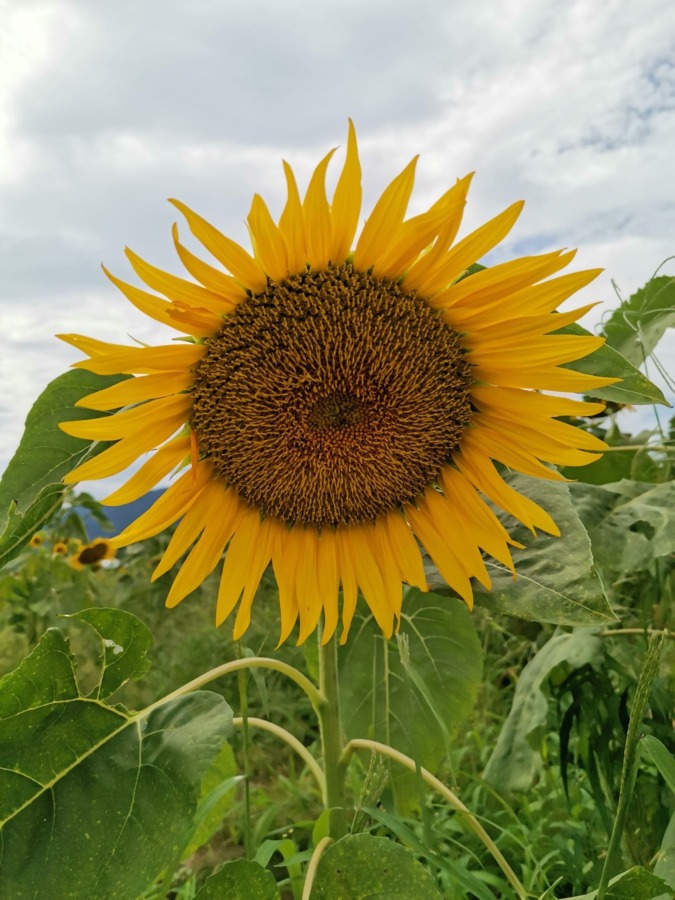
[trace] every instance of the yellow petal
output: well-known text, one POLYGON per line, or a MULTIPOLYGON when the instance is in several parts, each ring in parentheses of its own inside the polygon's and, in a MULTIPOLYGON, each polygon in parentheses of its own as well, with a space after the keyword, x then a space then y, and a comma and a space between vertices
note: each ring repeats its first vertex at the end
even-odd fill
POLYGON ((331 214, 331 236, 330 259, 336 265, 342 264, 349 254, 359 221, 362 198, 361 171, 356 138, 353 122, 349 119, 347 147, 345 162, 334 193, 331 214))
POLYGON ((455 555, 449 545, 448 540, 441 537, 428 513, 417 508, 411 504, 406 504, 404 512, 412 528, 426 549, 444 579, 465 601, 471 610, 473 603, 473 594, 469 578, 465 568, 455 555))
POLYGON ((457 278, 471 265, 479 260, 505 238, 515 223, 522 210, 524 203, 520 201, 511 206, 460 241, 440 260, 435 268, 431 270, 425 278, 406 278, 406 287, 417 290, 421 295, 429 298, 446 287, 457 278))
POLYGON ((508 348, 515 341, 524 341, 534 339, 558 330, 576 321, 598 304, 592 303, 565 313, 520 317, 493 324, 478 327, 462 337, 462 344, 465 349, 479 349, 485 353, 488 349, 495 351, 508 348))
POLYGON ((120 472, 125 469, 145 453, 158 446, 174 434, 178 427, 173 420, 166 423, 158 423, 152 430, 142 430, 119 441, 93 458, 86 461, 66 475, 63 480, 67 484, 77 483, 81 481, 101 479, 120 472))
POLYGON ((280 231, 274 222, 264 201, 259 195, 255 193, 247 221, 249 226, 256 258, 264 271, 272 280, 281 281, 288 276, 288 255, 284 238, 280 231))
POLYGON ((260 533, 260 515, 257 510, 248 508, 244 513, 227 551, 221 577, 217 601, 216 618, 216 626, 222 624, 232 611, 238 602, 246 584, 255 557, 256 547, 260 533))
POLYGON ((337 538, 333 529, 327 528, 322 531, 317 548, 317 562, 318 590, 324 613, 324 620, 321 638, 322 644, 328 643, 338 624, 338 599, 340 578, 339 571, 337 538))
MULTIPOLYGON (((442 231, 447 229, 449 223, 453 223, 461 219, 466 197, 466 186, 459 182, 448 191, 425 213, 416 216, 403 222, 398 235, 392 243, 391 247, 374 266, 373 270, 378 276, 397 279, 407 271, 411 265, 442 231)), ((472 176, 467 176, 466 182, 472 176)))
POLYGON ((392 510, 387 513, 386 522, 389 540, 391 546, 403 579, 409 584, 423 591, 427 591, 428 587, 424 570, 423 562, 418 545, 403 516, 396 510, 392 510))
POLYGON ((416 165, 418 157, 416 156, 384 191, 365 223, 354 253, 354 268, 364 272, 377 263, 388 251, 402 224, 414 183, 416 165))
POLYGON ((178 225, 174 223, 172 231, 175 247, 182 262, 187 271, 210 291, 221 297, 223 308, 227 303, 232 308, 246 298, 246 292, 233 277, 222 272, 200 259, 189 251, 179 240, 178 225))
POLYGON ((343 629, 340 639, 341 646, 346 643, 357 605, 358 589, 357 581, 350 550, 350 544, 347 538, 348 529, 342 528, 337 530, 338 555, 343 598, 342 605, 342 621, 343 629))
POLYGON ((152 537, 171 525, 187 511, 199 496, 206 484, 212 477, 211 466, 201 462, 195 472, 191 469, 182 474, 158 499, 153 506, 132 523, 118 536, 111 540, 111 544, 117 548, 131 544, 152 537))
POLYGON ((482 405, 495 411, 502 410, 526 419, 533 416, 591 416, 603 411, 606 404, 599 402, 590 402, 544 394, 534 391, 498 386, 473 385, 472 390, 472 398, 482 405))
POLYGON ((119 279, 102 266, 103 271, 107 277, 124 295, 134 306, 146 315, 179 331, 178 323, 171 320, 168 313, 170 304, 165 300, 129 284, 119 279))
POLYGON ((307 250, 307 260, 313 269, 320 270, 325 269, 330 261, 331 239, 331 216, 325 189, 325 177, 328 164, 335 151, 333 149, 324 157, 316 168, 310 181, 303 204, 302 210, 307 250))
POLYGON ((271 559, 275 530, 271 519, 265 519, 261 524, 258 538, 238 611, 233 630, 233 638, 237 640, 241 638, 250 625, 251 613, 251 607, 261 579, 271 559))
MULTIPOLYGON (((372 551, 371 525, 359 525, 350 527, 343 534, 343 546, 347 545, 355 576, 364 597, 379 627, 387 638, 392 637, 394 624, 393 618, 395 610, 392 605, 392 598, 388 595, 382 573, 372 551)), ((397 604, 400 609, 400 601, 397 604)))
POLYGON ((168 571, 189 548, 204 530, 206 522, 203 499, 214 493, 219 497, 221 486, 216 483, 209 482, 203 486, 192 504, 183 516, 174 531, 161 559, 152 574, 151 581, 155 581, 168 571))
POLYGON ((451 499, 430 487, 416 505, 419 509, 433 524, 437 533, 451 548, 453 554, 468 576, 476 578, 488 591, 492 585, 484 565, 469 518, 464 513, 461 507, 453 508, 451 499))
POLYGON ((604 337, 566 335, 548 335, 535 337, 513 338, 502 347, 494 348, 488 344, 485 348, 482 342, 476 342, 477 346, 471 351, 470 360, 474 365, 487 364, 493 369, 503 365, 505 370, 516 361, 523 360, 522 368, 535 369, 551 364, 555 365, 575 360, 588 355, 603 345, 605 341, 604 337))
POLYGON ((194 379, 190 372, 168 372, 159 374, 129 378, 112 386, 88 395, 77 401, 75 406, 101 411, 121 408, 126 406, 175 394, 190 388, 194 379))
POLYGON ((291 167, 284 161, 284 168, 288 190, 288 196, 286 204, 279 221, 279 229, 285 240, 287 248, 289 274, 295 274, 300 273, 306 268, 307 254, 302 206, 295 178, 291 167))
POLYGON ((221 558, 225 547, 230 539, 237 525, 240 508, 240 504, 234 492, 217 483, 210 483, 198 501, 205 525, 201 536, 184 562, 174 580, 166 600, 166 606, 172 608, 200 585, 216 566, 221 558))
POLYGON ((264 290, 267 282, 264 273, 256 261, 238 244, 224 235, 184 204, 177 200, 171 198, 170 202, 185 216, 189 227, 193 234, 232 275, 241 283, 243 287, 255 293, 264 290))
POLYGON ((494 467, 492 463, 479 446, 470 446, 454 456, 454 461, 459 469, 475 487, 498 506, 521 522, 533 532, 537 528, 559 537, 560 532, 548 513, 528 498, 520 494, 505 483, 494 467))
POLYGON ((169 419, 176 419, 176 428, 185 421, 192 404, 191 397, 185 393, 151 401, 115 414, 92 419, 64 422, 59 424, 59 428, 67 434, 77 437, 94 440, 111 440, 125 437, 140 430, 153 429, 155 425, 169 419))
POLYGON ((74 334, 57 334, 56 337, 80 350, 92 358, 106 356, 113 352, 124 351, 130 349, 125 345, 105 342, 86 336, 74 334))
POLYGON ((317 534, 312 528, 304 528, 296 526, 293 530, 297 531, 299 544, 298 552, 302 562, 297 571, 297 580, 296 593, 300 624, 298 639, 298 645, 304 643, 308 636, 316 630, 322 609, 322 603, 319 591, 319 583, 317 565, 317 534))
POLYGON ((190 439, 186 437, 179 437, 161 446, 153 455, 126 483, 103 500, 104 505, 112 506, 125 504, 137 499, 153 489, 161 479, 168 475, 174 468, 186 458, 190 451, 190 439))
POLYGON ((125 253, 138 276, 150 287, 160 292, 171 300, 179 301, 189 307, 207 309, 221 316, 231 310, 232 306, 230 302, 220 295, 201 286, 182 278, 175 276, 149 264, 127 247, 125 253))
POLYGON ((467 194, 474 172, 458 180, 454 188, 456 193, 452 203, 448 210, 448 219, 441 229, 437 238, 427 252, 421 255, 405 274, 403 279, 406 289, 415 290, 417 284, 424 282, 436 269, 454 240, 460 227, 467 194))
POLYGON ((177 344, 169 346, 145 347, 137 348, 125 347, 73 364, 73 368, 82 368, 100 374, 151 374, 164 371, 189 371, 196 365, 206 352, 206 346, 198 344, 177 344))
POLYGON ((272 550, 272 559, 275 576, 279 592, 280 618, 281 616, 279 646, 288 638, 298 618, 298 610, 296 598, 296 575, 298 563, 298 555, 293 552, 291 532, 283 523, 277 522, 274 527, 275 531, 272 550))
POLYGON ((466 477, 457 470, 446 465, 441 475, 441 484, 444 493, 454 509, 461 510, 462 516, 469 520, 469 528, 479 546, 496 559, 504 564, 515 576, 515 569, 508 546, 509 543, 518 547, 523 547, 511 539, 508 533, 491 510, 481 499, 466 477))

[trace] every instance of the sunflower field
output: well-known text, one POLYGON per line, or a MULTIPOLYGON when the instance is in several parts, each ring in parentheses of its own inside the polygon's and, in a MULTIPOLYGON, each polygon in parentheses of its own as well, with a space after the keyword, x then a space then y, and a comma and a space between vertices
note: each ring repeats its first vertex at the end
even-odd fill
POLYGON ((675 317, 675 278, 660 271, 590 332, 576 322, 595 305, 568 305, 600 272, 574 269, 574 251, 546 252, 488 266, 480 262, 515 227, 520 201, 458 239, 472 174, 456 180, 425 213, 406 217, 418 160, 413 159, 364 214, 358 139, 350 122, 346 151, 331 198, 325 188, 334 150, 320 160, 303 194, 286 162, 287 201, 277 222, 256 193, 247 220, 252 247, 241 247, 180 201, 172 201, 192 234, 192 250, 174 225, 173 240, 183 274, 170 274, 126 251, 141 288, 105 271, 127 301, 172 331, 164 346, 125 345, 67 333, 59 336, 73 347, 73 369, 54 380, 34 403, 19 447, 0 481, 0 899, 157 900, 161 898, 476 900, 664 900, 675 895, 675 627, 673 608, 675 525, 673 382, 655 351, 675 317), (102 503, 77 486, 121 475, 102 503))

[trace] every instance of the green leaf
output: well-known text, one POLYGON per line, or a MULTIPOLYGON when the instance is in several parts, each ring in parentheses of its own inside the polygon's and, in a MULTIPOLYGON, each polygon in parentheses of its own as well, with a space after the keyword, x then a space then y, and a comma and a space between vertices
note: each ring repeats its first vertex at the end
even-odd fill
POLYGON ((675 326, 675 278, 667 276, 660 276, 652 279, 618 307, 604 324, 603 329, 608 345, 616 350, 637 367, 652 353, 667 328, 675 326))
MULTIPOLYGON (((669 888, 666 882, 642 867, 637 866, 617 876, 610 881, 605 896, 605 900, 657 900, 657 896, 669 888)), ((587 894, 573 897, 569 900, 594 900, 597 896, 597 889, 587 894)), ((667 892, 666 897, 672 896, 667 892)))
POLYGON ((279 895, 275 879, 271 872, 252 860, 240 859, 225 864, 214 874, 208 878, 203 886, 195 896, 195 900, 261 900, 278 900, 279 895))
MULTIPOLYGON (((607 377, 614 377, 622 379, 619 383, 587 391, 590 396, 623 404, 637 405, 652 404, 670 405, 659 388, 654 384, 630 362, 608 344, 606 344, 582 359, 567 363, 562 367, 586 374, 607 377)), ((574 323, 557 330, 556 334, 590 335, 590 333, 578 324, 574 323)))
MULTIPOLYGON (((349 738, 362 737, 384 741, 434 771, 446 756, 450 739, 472 710, 482 671, 482 650, 470 615, 464 603, 456 599, 410 589, 404 598, 400 630, 397 638, 386 642, 371 616, 355 622, 347 645, 340 650, 340 697, 344 729, 349 738)), ((404 793, 415 793, 415 776, 393 765, 392 774, 402 802, 404 793)))
POLYGON ((67 435, 58 428, 58 423, 66 420, 95 418, 102 414, 94 411, 76 409, 73 404, 83 396, 125 379, 127 376, 102 377, 74 369, 51 382, 35 403, 28 415, 23 436, 18 449, 0 480, 0 526, 3 530, 0 536, 0 568, 17 556, 35 532, 48 523, 61 507, 66 488, 58 479, 63 477, 85 459, 101 452, 108 444, 100 442, 96 444, 67 435))
POLYGON ((651 760, 665 780, 670 790, 675 794, 675 759, 662 742, 652 735, 644 735, 641 739, 640 746, 643 753, 651 760))
POLYGON ((31 655, 0 682, 0 824, 3 853, 0 859, 0 882, 8 897, 30 896, 35 899, 100 897, 109 900, 135 900, 172 863, 192 831, 201 780, 231 728, 232 712, 221 696, 204 691, 161 701, 134 715, 81 693, 74 661, 63 633, 50 628, 31 655))
POLYGON ((4 529, 0 537, 0 568, 14 559, 29 542, 33 534, 42 528, 53 516, 61 506, 66 488, 62 483, 46 485, 36 496, 23 514, 19 512, 15 503, 11 503, 8 512, 4 529))
POLYGON ((592 484, 609 484, 625 479, 656 483, 668 480, 669 470, 668 462, 649 446, 649 441, 654 432, 647 431, 634 435, 622 433, 613 421, 606 433, 596 432, 611 447, 618 447, 622 449, 610 450, 602 454, 601 458, 588 465, 579 467, 566 466, 560 468, 561 474, 572 480, 592 484))
POLYGON ((503 613, 534 621, 574 626, 606 625, 615 622, 616 618, 609 605, 591 553, 591 542, 572 501, 568 485, 558 482, 550 482, 521 475, 508 475, 505 479, 511 487, 533 500, 550 514, 562 533, 558 538, 541 533, 534 537, 530 531, 499 511, 498 515, 514 539, 525 545, 524 550, 514 549, 512 554, 517 574, 516 580, 507 568, 493 559, 486 560, 486 566, 493 582, 489 592, 478 583, 474 584, 475 602, 497 613, 503 613))
POLYGON ((223 744, 222 748, 211 764, 202 781, 199 805, 195 817, 196 830, 182 856, 186 858, 194 853, 200 847, 207 843, 220 827, 232 801, 232 792, 244 776, 236 776, 237 767, 233 751, 229 744, 223 744))
MULTIPOLYGON (((675 893, 675 813, 673 813, 663 837, 660 848, 656 856, 656 863, 654 867, 654 874, 665 880, 670 887, 672 892, 675 893)), ((656 900, 668 900, 672 897, 672 893, 668 892, 659 896, 656 900)))
POLYGON ((546 728, 548 711, 547 688, 552 678, 597 661, 602 640, 594 633, 585 629, 568 634, 556 635, 547 642, 524 668, 517 683, 510 713, 503 725, 496 745, 488 761, 483 778, 504 793, 527 790, 541 766, 541 747, 546 728))
POLYGON ((595 560, 607 585, 617 584, 625 574, 643 571, 655 573, 658 560, 668 557, 675 551, 675 481, 655 485, 624 480, 618 483, 599 486, 580 484, 570 485, 571 492, 588 529, 594 550, 595 560))
POLYGON ((111 695, 130 679, 138 679, 149 669, 150 663, 146 655, 153 642, 151 633, 141 620, 134 615, 121 609, 109 608, 88 608, 66 617, 80 620, 89 625, 101 637, 102 655, 101 673, 98 685, 90 695, 103 700, 111 695))
POLYGON ((312 900, 371 900, 375 897, 385 900, 438 900, 442 897, 437 889, 434 880, 414 857, 411 851, 383 837, 375 837, 368 834, 346 836, 328 848, 320 859, 311 893, 312 900))

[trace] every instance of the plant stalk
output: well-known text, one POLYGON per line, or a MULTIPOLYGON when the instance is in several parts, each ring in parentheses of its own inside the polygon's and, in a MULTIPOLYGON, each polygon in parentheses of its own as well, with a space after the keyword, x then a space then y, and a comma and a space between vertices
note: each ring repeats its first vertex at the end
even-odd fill
POLYGON ((631 711, 624 753, 618 805, 613 827, 601 875, 597 893, 597 900, 601 900, 605 897, 615 859, 622 839, 628 811, 633 794, 639 762, 639 750, 640 732, 652 685, 658 672, 658 666, 667 630, 650 634, 646 658, 638 682, 631 711))
POLYGON ((347 813, 345 797, 345 768, 341 761, 343 746, 342 741, 339 699, 337 646, 335 635, 325 644, 321 644, 321 634, 319 630, 319 688, 322 698, 316 707, 319 720, 325 778, 324 806, 329 812, 329 836, 335 841, 347 834, 347 813))

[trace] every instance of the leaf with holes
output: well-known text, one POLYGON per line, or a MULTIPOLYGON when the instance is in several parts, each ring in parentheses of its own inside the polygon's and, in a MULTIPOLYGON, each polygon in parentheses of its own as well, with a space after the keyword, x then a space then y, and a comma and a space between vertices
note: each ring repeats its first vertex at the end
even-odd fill
POLYGON ((136 900, 175 859, 192 832, 201 780, 231 729, 232 712, 221 696, 205 691, 159 701, 136 715, 81 693, 73 656, 61 631, 49 629, 31 655, 0 681, 0 881, 6 896, 51 900, 55 897, 96 897, 102 900, 136 900))

